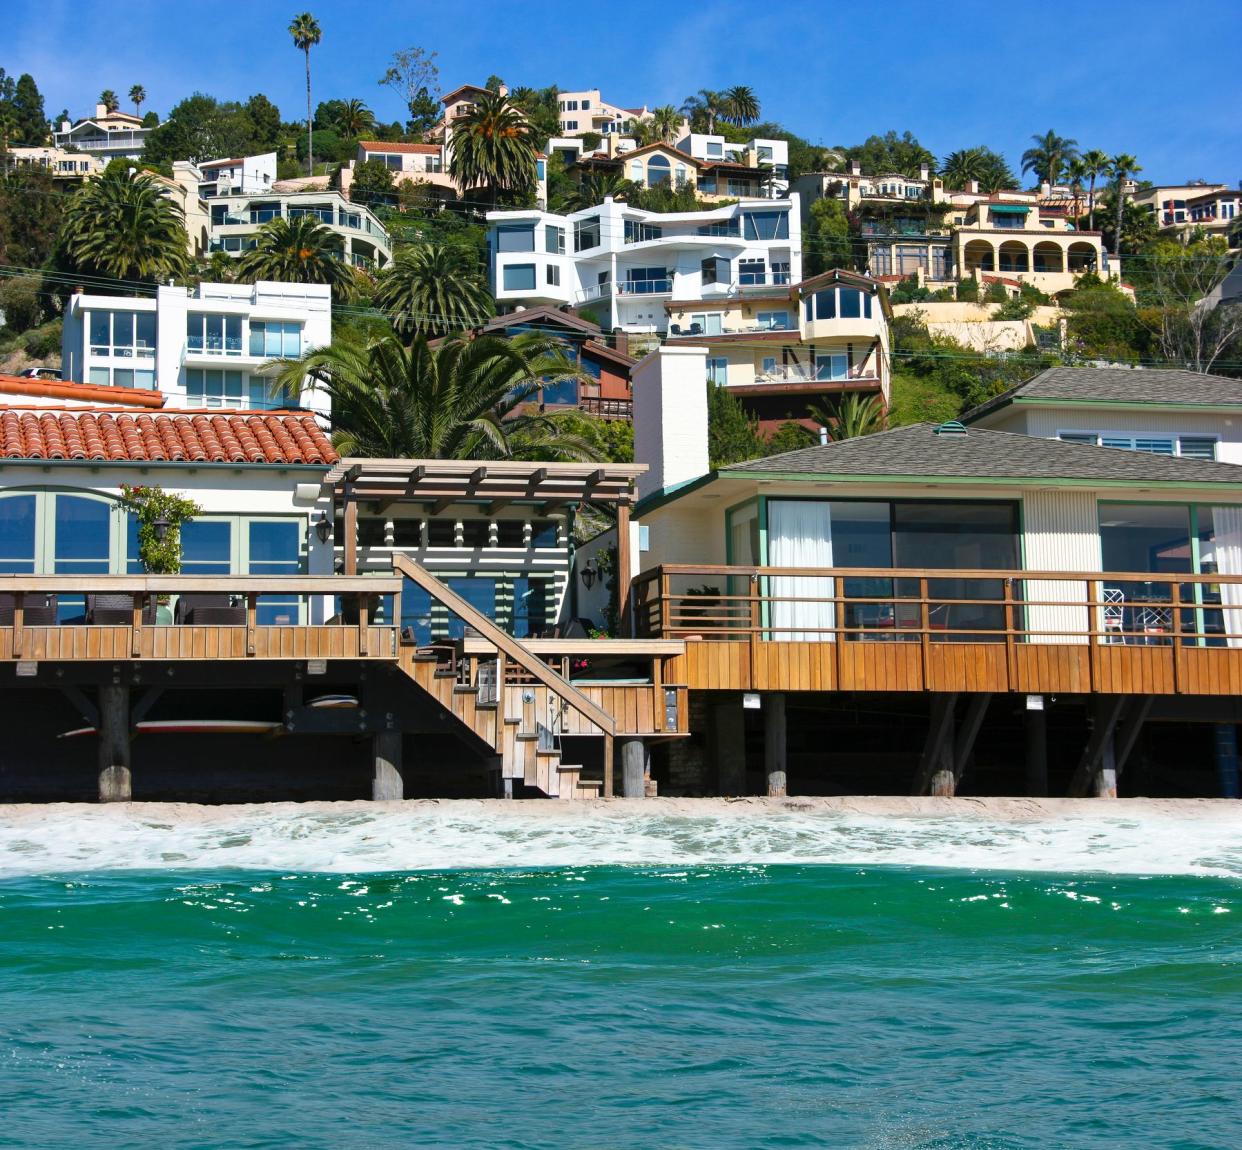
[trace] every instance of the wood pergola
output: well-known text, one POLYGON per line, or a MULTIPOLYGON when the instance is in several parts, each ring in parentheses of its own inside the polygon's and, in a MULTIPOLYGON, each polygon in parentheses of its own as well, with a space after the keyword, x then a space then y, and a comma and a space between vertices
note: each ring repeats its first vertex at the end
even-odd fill
POLYGON ((512 506, 530 507, 535 514, 544 515, 584 503, 616 506, 618 537, 619 603, 628 602, 631 563, 629 522, 636 478, 647 470, 639 464, 557 462, 375 459, 346 458, 335 464, 323 481, 331 493, 334 510, 342 508, 344 524, 344 576, 357 575, 358 504, 372 504, 379 514, 396 504, 420 504, 430 516, 440 515, 453 505, 473 504, 490 513, 512 506))

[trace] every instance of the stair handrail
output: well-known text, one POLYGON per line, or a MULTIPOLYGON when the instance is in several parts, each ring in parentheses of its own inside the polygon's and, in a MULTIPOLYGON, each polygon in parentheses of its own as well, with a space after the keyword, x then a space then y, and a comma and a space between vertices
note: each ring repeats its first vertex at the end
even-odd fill
POLYGON ((525 649, 521 644, 481 612, 414 561, 401 554, 393 554, 391 558, 393 569, 400 572, 428 592, 431 597, 453 612, 491 642, 511 660, 523 667, 527 672, 598 727, 605 736, 615 736, 616 724, 612 716, 567 680, 525 649))

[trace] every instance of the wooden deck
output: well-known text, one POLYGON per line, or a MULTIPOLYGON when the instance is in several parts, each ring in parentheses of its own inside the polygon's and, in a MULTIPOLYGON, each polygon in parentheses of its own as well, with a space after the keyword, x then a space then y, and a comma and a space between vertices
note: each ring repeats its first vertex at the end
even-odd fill
POLYGON ((635 581, 635 621, 640 634, 685 640, 686 654, 668 660, 666 673, 692 690, 906 692, 1225 696, 1242 694, 1242 576, 1080 572, 959 571, 868 569, 793 569, 679 566, 658 568, 635 581), (1117 598, 1131 587, 1144 588, 1141 600, 1117 598), (863 585, 867 594, 846 593, 863 585))

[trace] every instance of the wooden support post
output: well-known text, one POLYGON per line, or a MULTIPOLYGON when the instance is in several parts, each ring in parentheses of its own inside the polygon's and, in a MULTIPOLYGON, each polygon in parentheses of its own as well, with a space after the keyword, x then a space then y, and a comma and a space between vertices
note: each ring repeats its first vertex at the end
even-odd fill
POLYGON ((257 601, 258 597, 255 592, 247 592, 246 597, 245 613, 246 639, 246 652, 248 656, 254 656, 256 652, 255 634, 257 623, 257 601))
POLYGON ((373 757, 374 763, 372 797, 374 801, 389 801, 400 800, 404 797, 403 762, 403 739, 401 731, 379 731, 373 735, 373 757))
POLYGON ((767 793, 769 797, 784 797, 787 793, 787 747, 786 696, 782 693, 771 693, 764 698, 765 769, 767 781, 767 793))
POLYGON ((1026 768, 1026 794, 1032 797, 1045 797, 1048 793, 1047 735, 1046 711, 1042 709, 1036 710, 1029 709, 1025 712, 1026 768))
POLYGON ((618 599, 618 629, 621 636, 631 636, 633 632, 630 604, 631 574, 630 509, 628 500, 620 500, 617 504, 617 561, 616 584, 618 599))
POLYGON ((716 703, 712 708, 712 722, 710 736, 711 755, 717 770, 717 793, 724 796, 740 796, 746 793, 745 714, 739 698, 735 697, 727 702, 716 703))
POLYGON ((358 506, 354 494, 352 484, 346 484, 344 494, 343 574, 347 576, 355 576, 357 572, 357 560, 358 534, 357 530, 358 506))
POLYGON ((610 734, 604 734, 604 776, 603 797, 611 799, 614 795, 614 736, 610 734))
POLYGON ((129 688, 119 684, 104 684, 99 687, 98 762, 99 802, 129 802, 132 798, 131 760, 129 701, 129 688))
POLYGON ((927 794, 951 797, 955 794, 955 778, 953 758, 954 747, 953 741, 956 694, 938 693, 932 697, 928 732, 911 794, 919 795, 927 794))
POLYGON ((621 740, 621 795, 625 798, 642 798, 645 794, 645 780, 647 772, 649 752, 644 740, 636 738, 626 738, 621 740))
POLYGON ((1126 704, 1126 696, 1099 696, 1093 702, 1092 728, 1087 744, 1071 782, 1069 795, 1079 797, 1092 794, 1098 797, 1116 797, 1116 763, 1114 737, 1118 721, 1126 704))

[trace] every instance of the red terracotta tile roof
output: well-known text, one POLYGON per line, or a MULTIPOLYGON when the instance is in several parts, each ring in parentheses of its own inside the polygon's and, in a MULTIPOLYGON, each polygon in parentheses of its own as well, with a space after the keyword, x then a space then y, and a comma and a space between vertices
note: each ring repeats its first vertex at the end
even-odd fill
POLYGON ((0 410, 0 459, 95 460, 110 462, 159 462, 268 464, 333 464, 339 459, 326 435, 310 414, 282 412, 162 412, 158 413, 61 409, 37 411, 0 410))
POLYGON ((33 379, 0 373, 0 394, 45 398, 69 399, 87 402, 150 408, 159 408, 164 405, 165 397, 161 392, 106 385, 99 385, 47 379, 33 379))
POLYGON ((436 144, 372 141, 359 141, 359 146, 363 151, 399 154, 439 154, 443 146, 436 144))

